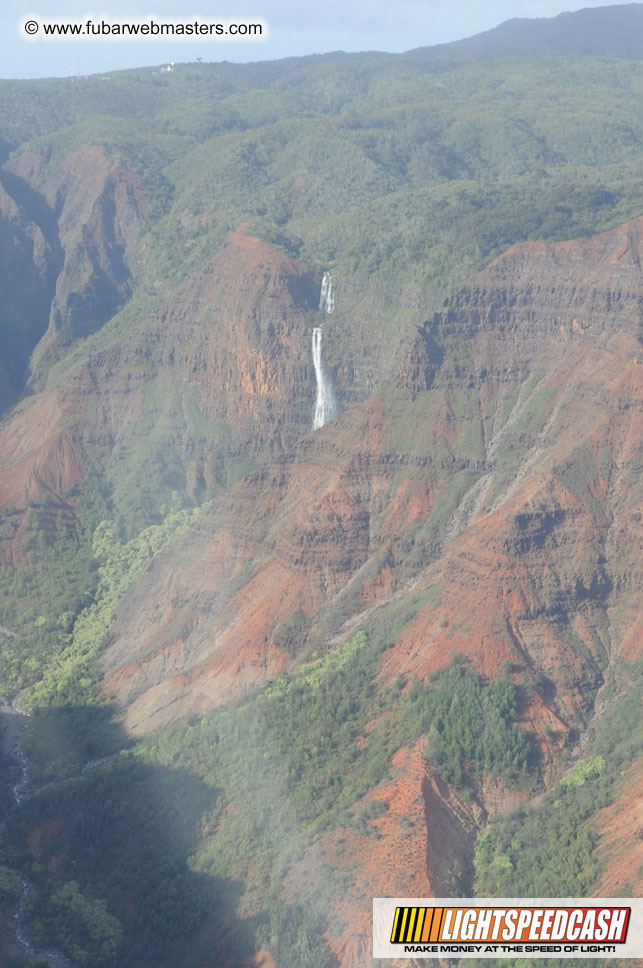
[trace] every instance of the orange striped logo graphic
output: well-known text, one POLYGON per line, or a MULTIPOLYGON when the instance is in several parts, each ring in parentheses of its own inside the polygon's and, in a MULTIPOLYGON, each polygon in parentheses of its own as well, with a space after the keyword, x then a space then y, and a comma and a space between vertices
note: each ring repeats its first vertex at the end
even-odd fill
POLYGON ((391 937, 391 943, 431 943, 440 941, 440 932, 446 908, 435 907, 397 907, 391 937))

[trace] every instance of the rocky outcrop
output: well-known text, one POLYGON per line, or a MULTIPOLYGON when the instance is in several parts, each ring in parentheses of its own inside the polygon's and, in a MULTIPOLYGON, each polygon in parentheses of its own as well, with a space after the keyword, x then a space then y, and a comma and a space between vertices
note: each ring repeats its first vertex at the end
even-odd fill
POLYGON ((99 329, 130 296, 131 269, 138 237, 148 223, 145 193, 137 177, 110 160, 102 147, 82 146, 71 152, 57 169, 43 181, 44 158, 29 152, 15 156, 0 172, 0 179, 6 198, 1 204, 5 215, 25 236, 5 245, 12 257, 3 261, 12 284, 5 286, 10 295, 5 311, 13 344, 19 339, 19 366, 12 360, 10 371, 15 388, 14 398, 23 387, 28 373, 29 356, 34 352, 30 381, 31 389, 43 388, 49 367, 70 343, 99 329), (16 285, 16 280, 24 279, 24 284, 16 285))
POLYGON ((83 146, 70 154, 43 186, 43 193, 57 218, 59 238, 65 254, 50 312, 48 331, 37 356, 37 368, 32 382, 38 386, 49 362, 57 358, 61 347, 100 328, 129 297, 133 251, 139 235, 148 222, 144 192, 137 178, 131 173, 110 162, 102 149, 83 146))
MULTIPOLYGON (((457 896, 470 881, 476 836, 484 817, 484 811, 478 803, 464 800, 457 790, 442 779, 424 755, 425 737, 413 749, 401 748, 393 758, 391 782, 382 784, 355 806, 354 814, 370 818, 354 826, 338 828, 322 839, 323 857, 333 870, 351 873, 353 885, 349 895, 338 902, 334 913, 346 926, 341 934, 328 940, 329 946, 342 968, 360 968, 370 960, 372 937, 372 897, 430 897, 457 896)), ((306 870, 315 870, 307 857, 306 870)))
MULTIPOLYGON (((104 363, 120 370, 124 357, 143 366, 148 376, 157 377, 164 371, 171 372, 182 397, 191 398, 203 420, 216 427, 227 456, 266 457, 287 451, 310 426, 312 407, 312 365, 310 357, 308 313, 316 306, 317 286, 307 268, 239 228, 213 260, 187 281, 167 302, 160 312, 114 351, 104 363)), ((206 487, 214 482, 203 465, 200 469, 206 487)))

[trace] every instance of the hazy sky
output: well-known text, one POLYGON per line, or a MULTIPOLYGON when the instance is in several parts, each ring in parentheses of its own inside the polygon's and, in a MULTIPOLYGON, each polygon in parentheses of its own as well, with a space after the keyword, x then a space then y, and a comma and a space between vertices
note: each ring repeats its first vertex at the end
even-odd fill
POLYGON ((3 0, 0 13, 1 77, 67 76, 72 66, 83 74, 122 68, 159 64, 165 61, 188 61, 200 57, 205 61, 229 60, 240 61, 261 60, 338 50, 383 50, 397 52, 466 37, 495 26, 512 17, 552 17, 565 10, 612 5, 609 0, 566 3, 562 0, 425 0, 330 0, 314 4, 301 0, 194 0, 153 0, 149 2, 109 0, 33 0, 33 4, 21 0, 3 0), (156 15, 158 19, 176 20, 184 18, 243 20, 262 19, 270 25, 270 39, 257 43, 219 43, 202 39, 187 43, 113 41, 106 44, 79 39, 75 43, 27 41, 16 26, 26 17, 92 20, 97 23, 103 18, 128 20, 156 15))

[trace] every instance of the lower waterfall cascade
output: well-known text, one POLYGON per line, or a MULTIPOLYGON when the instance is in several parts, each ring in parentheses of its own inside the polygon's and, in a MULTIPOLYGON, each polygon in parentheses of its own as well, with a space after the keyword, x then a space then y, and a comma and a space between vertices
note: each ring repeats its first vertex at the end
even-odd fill
MULTIPOLYGON (((322 325, 313 328, 312 339, 312 353, 317 389, 313 417, 312 430, 319 430, 336 417, 337 407, 330 379, 323 369, 322 358, 322 325)), ((329 272, 325 272, 322 279, 319 306, 320 311, 330 315, 334 312, 334 290, 332 276, 329 272)))

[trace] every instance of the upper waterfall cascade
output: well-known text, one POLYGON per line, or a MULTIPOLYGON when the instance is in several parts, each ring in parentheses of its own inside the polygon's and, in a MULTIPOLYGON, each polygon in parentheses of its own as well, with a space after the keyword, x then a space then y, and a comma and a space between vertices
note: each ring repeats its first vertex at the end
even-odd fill
POLYGON ((333 281, 331 273, 325 272, 322 279, 320 295, 319 309, 329 314, 332 314, 334 310, 334 292, 333 281))
MULTIPOLYGON (((337 407, 329 377, 325 372, 322 363, 322 326, 313 328, 312 341, 312 354, 317 386, 316 398, 313 416, 313 430, 320 429, 335 417, 337 412, 337 407)), ((330 314, 334 312, 334 292, 332 274, 325 272, 322 279, 319 306, 320 311, 330 314)))

